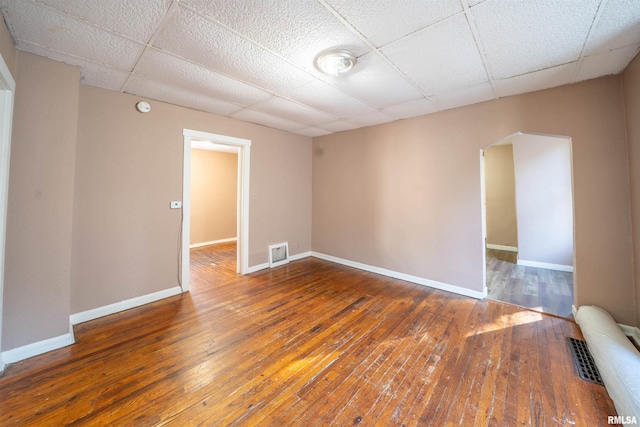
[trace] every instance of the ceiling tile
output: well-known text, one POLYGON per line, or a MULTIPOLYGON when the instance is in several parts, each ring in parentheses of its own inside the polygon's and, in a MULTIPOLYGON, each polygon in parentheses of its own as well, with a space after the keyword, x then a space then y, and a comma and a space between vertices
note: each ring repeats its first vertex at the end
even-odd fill
POLYGON ((636 0, 608 0, 603 5, 604 9, 595 27, 591 32, 585 51, 586 56, 595 53, 600 53, 626 46, 636 44, 640 41, 640 1, 636 0))
POLYGON ((263 112, 249 109, 244 109, 232 114, 231 117, 245 121, 259 124, 274 128, 290 131, 295 131, 307 128, 308 127, 304 124, 271 115, 263 112))
POLYGON ((227 116, 243 108, 199 93, 192 92, 163 83, 145 79, 141 77, 132 76, 127 84, 127 88, 126 92, 152 99, 161 100, 173 104, 211 113, 227 116))
POLYGON ((81 83, 115 91, 121 91, 129 75, 129 73, 127 73, 94 63, 86 62, 81 62, 77 64, 81 67, 81 83))
POLYGON ((482 84, 457 91, 449 93, 438 95, 431 98, 435 104, 444 109, 449 109, 481 102, 487 101, 495 98, 493 89, 490 83, 482 83, 482 84))
POLYGON ((498 80, 494 82, 499 97, 503 97, 541 90, 570 83, 576 70, 577 62, 566 64, 502 80, 498 80))
POLYGON ((618 74, 622 72, 638 52, 640 45, 633 45, 585 57, 582 61, 575 81, 581 81, 608 75, 618 74))
POLYGON ((241 37, 219 26, 204 18, 184 9, 180 8, 173 16, 155 42, 155 46, 227 75, 232 75, 238 79, 258 86, 272 92, 283 91, 294 87, 311 80, 312 76, 303 71, 298 69, 282 59, 260 48, 241 37))
POLYGON ((273 95, 263 90, 231 78, 204 67, 155 49, 148 49, 137 64, 135 72, 140 75, 149 79, 160 81, 173 86, 184 88, 193 92, 198 92, 224 101, 248 106, 269 98, 273 95))
POLYGON ((265 101, 252 106, 251 108, 257 110, 281 117, 289 118, 295 121, 309 125, 315 125, 335 121, 337 117, 322 112, 301 104, 279 97, 273 97, 265 101))
POLYGON ((439 111, 439 110, 432 102, 425 98, 422 99, 385 108, 382 111, 388 115, 400 119, 414 117, 433 113, 439 111))
POLYGON ((375 111, 375 109, 349 96, 326 83, 319 80, 315 80, 307 84, 300 86, 285 94, 288 97, 340 118, 369 113, 375 111))
POLYGON ((364 1, 342 0, 326 0, 329 5, 352 25, 376 47, 380 47, 439 21, 463 10, 459 0, 426 1, 422 0, 368 0, 364 1))
POLYGON ((330 134, 333 132, 328 131, 315 127, 308 127, 310 128, 305 128, 300 130, 296 130, 295 133, 301 135, 312 137, 317 137, 330 134))
POLYGON ((149 41, 155 30, 171 4, 171 0, 122 0, 118 1, 92 0, 35 0, 39 3, 45 4, 58 10, 81 19, 144 43, 149 41))
POLYGON ((185 0, 184 3, 223 24, 243 34, 250 39, 283 57, 302 68, 312 71, 314 58, 319 52, 329 48, 338 47, 349 49, 357 56, 370 52, 370 48, 348 29, 333 15, 317 2, 308 0, 300 1, 282 0, 231 2, 212 2, 208 0, 185 0))
POLYGON ((115 68, 126 70, 132 69, 143 50, 144 46, 96 28, 83 22, 78 21, 45 7, 26 1, 19 2, 3 0, 0 4, 4 14, 10 18, 10 27, 16 40, 18 48, 23 49, 22 40, 46 48, 69 54, 115 68))
POLYGON ((117 91, 121 90, 129 75, 129 73, 102 65, 90 62, 86 60, 62 53, 42 48, 42 47, 25 42, 21 42, 21 48, 25 51, 41 56, 72 65, 77 66, 81 68, 81 83, 111 90, 117 91))
POLYGON ((471 15, 476 25, 480 41, 486 55, 490 72, 495 80, 519 75, 575 61, 579 58, 591 24, 596 14, 600 0, 580 0, 579 4, 573 1, 544 0, 530 1, 519 0, 515 1, 487 0, 471 8, 471 15))
POLYGON ((405 77, 396 70, 383 58, 379 54, 372 53, 359 58, 354 69, 345 75, 335 77, 318 74, 325 80, 369 104, 377 108, 382 108, 422 98, 423 96, 405 77), (385 91, 379 89, 383 88, 393 88, 393 90, 385 91))
POLYGON ((460 88, 474 85, 488 81, 487 75, 470 29, 465 16, 461 14, 440 22, 388 46, 380 51, 387 57, 428 95, 450 92, 460 88))
POLYGON ((338 132, 355 129, 361 127, 360 125, 343 120, 339 120, 334 122, 320 125, 318 127, 326 130, 330 132, 338 132))
POLYGON ((377 111, 365 115, 353 117, 350 118, 349 121, 355 124, 362 126, 370 126, 390 122, 398 119, 382 112, 377 111))

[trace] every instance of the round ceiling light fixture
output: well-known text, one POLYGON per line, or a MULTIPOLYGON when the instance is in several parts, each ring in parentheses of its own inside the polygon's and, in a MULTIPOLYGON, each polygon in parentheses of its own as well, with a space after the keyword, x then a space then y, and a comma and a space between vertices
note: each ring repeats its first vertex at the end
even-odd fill
POLYGON ((315 67, 323 73, 333 76, 338 76, 339 74, 343 74, 351 70, 356 65, 356 56, 350 51, 343 49, 330 49, 319 53, 314 60, 315 67))

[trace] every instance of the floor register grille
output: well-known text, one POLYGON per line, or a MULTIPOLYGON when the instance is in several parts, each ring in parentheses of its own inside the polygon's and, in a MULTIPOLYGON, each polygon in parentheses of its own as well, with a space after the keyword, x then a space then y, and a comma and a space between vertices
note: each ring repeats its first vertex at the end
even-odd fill
POLYGON ((587 344, 585 341, 580 340, 568 337, 567 342, 573 358, 574 364, 580 378, 604 386, 599 371, 588 349, 587 344))

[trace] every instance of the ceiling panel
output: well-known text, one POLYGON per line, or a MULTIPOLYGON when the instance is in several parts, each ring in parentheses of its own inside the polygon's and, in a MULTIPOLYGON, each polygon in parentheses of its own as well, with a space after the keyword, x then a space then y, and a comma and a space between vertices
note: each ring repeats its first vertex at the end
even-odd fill
POLYGON ((143 43, 147 43, 171 4, 171 0, 121 0, 117 1, 93 0, 72 1, 68 0, 35 0, 39 3, 47 5, 65 13, 104 28, 109 29, 114 32, 126 36, 143 43))
MULTIPOLYGON (((27 50, 28 46, 20 44, 23 40, 32 45, 36 45, 54 51, 65 53, 124 70, 130 70, 143 50, 144 46, 100 29, 29 1, 15 1, 3 0, 0 5, 4 14, 9 17, 10 27, 18 47, 27 50)), ((48 56, 55 59, 55 52, 48 56)))
POLYGON ((566 64, 502 80, 496 81, 495 86, 499 96, 503 97, 535 91, 549 88, 571 83, 573 77, 577 66, 577 62, 566 64))
POLYGON ((181 8, 173 16, 154 44, 157 47, 243 81, 254 84, 264 89, 275 92, 286 90, 313 79, 309 74, 292 66, 286 61, 248 41, 244 38, 219 26, 203 17, 181 8))
POLYGON ((401 119, 430 114, 441 110, 435 106, 434 103, 427 99, 421 99, 419 100, 413 101, 385 108, 382 111, 391 116, 401 119))
POLYGON ((460 87, 466 87, 488 81, 487 75, 465 15, 456 15, 398 41, 382 49, 381 52, 387 57, 428 95, 450 92, 460 87))
POLYGON ((576 81, 586 80, 606 75, 610 75, 617 74, 623 71, 627 64, 637 55, 640 45, 636 44, 618 49, 606 51, 602 53, 589 56, 583 59, 576 77, 576 81))
POLYGON ((341 118, 361 115, 375 111, 374 108, 354 98, 347 95, 339 90, 320 80, 315 80, 286 93, 286 96, 325 112, 341 118))
POLYGON ((482 84, 456 91, 435 96, 431 98, 435 104, 444 109, 450 109, 491 100, 496 98, 492 87, 490 83, 482 83, 482 84))
POLYGON ((248 109, 244 109, 232 114, 231 117, 241 120, 264 125, 270 127, 291 131, 294 131, 307 128, 304 124, 272 115, 259 111, 248 109))
POLYGON ((578 60, 599 6, 600 0, 561 1, 555 0, 541 0, 531 1, 519 0, 511 1, 487 0, 471 8, 471 15, 478 30, 480 41, 487 57, 489 70, 493 78, 498 79, 521 75, 537 70, 544 69, 578 60))
POLYGON ((314 125, 335 121, 337 117, 331 115, 306 106, 302 104, 278 97, 274 97, 253 106, 251 108, 281 117, 291 118, 292 120, 314 125))
POLYGON ((426 1, 422 0, 364 0, 360 1, 344 0, 327 0, 328 4, 342 16, 376 47, 380 47, 462 11, 462 6, 459 0, 426 1))
POLYGON ((395 117, 389 115, 379 111, 378 111, 360 116, 351 117, 350 122, 354 123, 360 126, 360 127, 367 126, 394 121, 395 117))
POLYGON ((142 78, 137 76, 132 76, 127 84, 127 88, 126 92, 132 94, 194 109, 227 116, 243 108, 240 106, 222 101, 201 93, 192 92, 163 83, 142 78))
POLYGON ((160 81, 173 86, 184 88, 193 92, 207 93, 208 95, 224 101, 248 106, 269 99, 272 94, 263 90, 231 78, 199 65, 155 49, 148 49, 140 60, 135 70, 136 74, 140 75, 149 79, 160 81))
POLYGON ((317 127, 308 127, 310 128, 299 129, 301 130, 296 130, 295 133, 306 136, 313 137, 317 137, 334 133, 329 131, 321 129, 317 127))
POLYGON ((54 56, 57 61, 80 67, 81 71, 81 83, 85 83, 89 82, 93 86, 116 91, 120 91, 130 75, 127 71, 119 70, 104 65, 95 63, 87 60, 59 52, 55 52, 45 48, 24 41, 20 43, 24 50, 41 56, 50 57, 54 56))
POLYGON ((349 49, 358 57, 371 50, 360 38, 339 22, 337 18, 315 0, 281 0, 233 2, 212 2, 208 0, 185 0, 184 3, 212 18, 218 22, 243 34, 271 51, 280 55, 302 68, 312 71, 314 58, 319 52, 329 48, 340 47, 349 49))
POLYGON ((324 124, 317 126, 321 128, 331 132, 338 132, 355 129, 361 127, 354 123, 349 122, 345 120, 339 120, 334 122, 324 124))
POLYGON ((640 1, 636 0, 609 0, 603 4, 603 9, 589 38, 585 51, 586 56, 595 53, 600 53, 630 45, 637 44, 640 39, 640 1))
POLYGON ((349 93, 368 104, 377 108, 382 108, 422 98, 422 94, 417 88, 382 57, 378 54, 372 53, 359 58, 353 70, 345 76, 323 76, 325 80, 349 93), (391 88, 394 90, 380 91, 380 87, 391 88))

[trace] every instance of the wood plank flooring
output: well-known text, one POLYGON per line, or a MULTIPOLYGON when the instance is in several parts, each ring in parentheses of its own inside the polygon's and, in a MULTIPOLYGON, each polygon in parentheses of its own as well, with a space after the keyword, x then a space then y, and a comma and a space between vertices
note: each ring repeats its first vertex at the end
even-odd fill
POLYGON ((517 254, 513 252, 487 249, 486 256, 486 274, 488 298, 521 306, 567 318, 572 317, 573 294, 573 273, 517 265, 517 254))
POLYGON ((570 321, 487 300, 472 299, 365 272, 310 257, 277 268, 245 276, 235 275, 234 244, 192 250, 191 292, 75 326, 77 344, 9 366, 0 381, 0 425, 227 426, 330 426, 337 425, 423 426, 607 425, 607 416, 616 414, 605 388, 579 379, 575 374, 564 337, 582 338, 577 327, 570 321))

